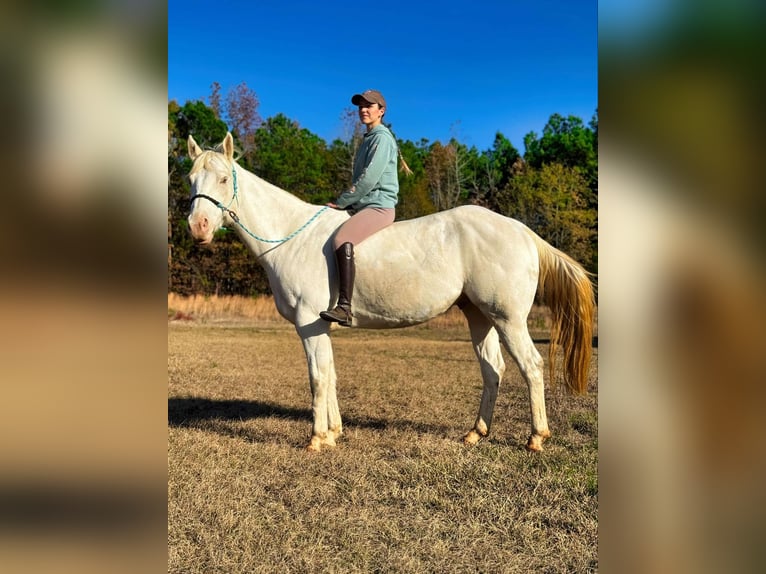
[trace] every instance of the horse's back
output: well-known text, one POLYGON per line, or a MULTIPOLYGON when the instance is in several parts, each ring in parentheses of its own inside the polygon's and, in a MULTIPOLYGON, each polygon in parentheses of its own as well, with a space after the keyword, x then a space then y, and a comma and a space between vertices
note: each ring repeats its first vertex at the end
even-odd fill
POLYGON ((394 261, 404 259, 420 261, 426 268, 435 265, 443 270, 445 264, 461 268, 468 272, 474 272, 474 263, 480 262, 487 257, 497 260, 507 259, 509 264, 514 260, 520 263, 527 254, 536 256, 536 250, 527 227, 519 221, 501 215, 479 206, 462 206, 416 218, 397 222, 375 234, 357 247, 357 255, 361 260, 394 261))
POLYGON ((359 299, 366 311, 375 314, 410 318, 409 323, 425 320, 444 311, 464 294, 476 302, 496 301, 498 305, 514 304, 519 297, 530 304, 536 290, 537 272, 537 252, 527 228, 519 222, 477 206, 464 206, 434 214, 393 224, 359 244, 355 250, 359 299))

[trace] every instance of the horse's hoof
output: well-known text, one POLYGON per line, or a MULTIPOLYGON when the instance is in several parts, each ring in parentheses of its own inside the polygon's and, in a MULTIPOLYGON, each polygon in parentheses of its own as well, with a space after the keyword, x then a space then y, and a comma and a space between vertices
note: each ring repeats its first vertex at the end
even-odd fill
POLYGON ((317 453, 321 451, 321 442, 318 436, 313 436, 310 441, 310 442, 305 448, 306 452, 317 453))
POLYGON ((463 444, 471 446, 475 445, 484 437, 479 434, 476 430, 470 430, 463 438, 463 444))
POLYGON ((335 437, 332 433, 328 433, 328 437, 320 442, 323 446, 332 448, 336 447, 335 437))
POLYGON ((338 428, 336 429, 330 429, 328 433, 328 436, 332 437, 333 441, 333 445, 334 444, 334 440, 339 438, 342 436, 343 432, 342 428, 338 428))
POLYGON ((532 452, 540 452, 544 450, 542 445, 545 439, 549 438, 552 434, 548 431, 544 431, 538 434, 534 434, 530 436, 526 445, 526 450, 532 452))

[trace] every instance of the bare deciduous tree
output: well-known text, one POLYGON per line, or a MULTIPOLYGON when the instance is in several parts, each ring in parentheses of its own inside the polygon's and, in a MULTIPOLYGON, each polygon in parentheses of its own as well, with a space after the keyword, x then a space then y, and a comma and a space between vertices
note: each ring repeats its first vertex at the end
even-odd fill
POLYGON ((343 110, 340 116, 341 126, 341 139, 347 145, 348 155, 348 161, 339 167, 340 172, 348 175, 348 182, 352 180, 353 164, 356 153, 362 142, 364 135, 364 126, 359 119, 357 109, 349 107, 343 110))
POLYGON ((432 145, 426 164, 426 169, 432 201, 439 212, 459 205, 464 193, 467 180, 464 169, 465 163, 465 150, 460 148, 461 147, 453 140, 445 146, 438 142, 432 145))
POLYGON ((262 118, 258 112, 259 100, 255 92, 243 82, 228 91, 226 99, 226 113, 231 130, 237 137, 243 148, 243 154, 248 155, 254 148, 254 138, 255 132, 262 122, 262 118))
POLYGON ((211 90, 211 94, 209 100, 210 107, 214 112, 216 117, 220 119, 222 111, 221 102, 221 88, 220 84, 216 80, 210 86, 211 90))

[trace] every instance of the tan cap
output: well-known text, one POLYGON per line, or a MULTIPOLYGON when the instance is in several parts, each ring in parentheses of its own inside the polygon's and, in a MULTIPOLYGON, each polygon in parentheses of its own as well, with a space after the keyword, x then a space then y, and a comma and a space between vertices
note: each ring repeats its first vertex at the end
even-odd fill
POLYGON ((362 101, 366 101, 370 103, 376 103, 382 107, 386 107, 386 102, 383 96, 379 91, 375 90, 367 90, 360 94, 356 94, 352 96, 351 101, 353 105, 359 105, 362 101))

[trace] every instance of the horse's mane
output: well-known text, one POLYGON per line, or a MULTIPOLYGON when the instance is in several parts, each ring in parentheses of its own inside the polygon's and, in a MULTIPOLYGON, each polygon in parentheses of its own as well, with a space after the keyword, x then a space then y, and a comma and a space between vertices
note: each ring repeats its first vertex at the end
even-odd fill
MULTIPOLYGON (((195 161, 189 175, 192 175, 203 169, 210 170, 221 170, 228 173, 232 168, 232 164, 229 164, 222 154, 222 148, 220 145, 215 147, 217 148, 204 150, 200 156, 195 161)), ((235 163, 238 157, 234 157, 233 163, 235 163)))
MULTIPOLYGON (((234 156, 233 159, 236 163, 243 154, 241 150, 234 143, 233 145, 234 156)), ((220 153, 224 153, 223 142, 215 145, 211 150, 220 153)))
MULTIPOLYGON (((222 146, 216 146, 216 149, 205 149, 194 161, 192 168, 189 173, 190 176, 203 170, 214 171, 223 175, 230 174, 237 160, 236 154, 230 163, 222 152, 222 146)), ((259 177, 251 172, 247 172, 271 188, 299 202, 309 204, 307 202, 287 191, 259 177)))

